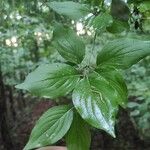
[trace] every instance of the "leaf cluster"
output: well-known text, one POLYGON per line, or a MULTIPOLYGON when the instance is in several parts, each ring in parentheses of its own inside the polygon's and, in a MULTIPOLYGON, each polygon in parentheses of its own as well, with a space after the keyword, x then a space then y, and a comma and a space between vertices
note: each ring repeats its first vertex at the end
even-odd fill
MULTIPOLYGON (((83 38, 79 37, 73 29, 67 26, 60 24, 54 26, 53 35, 53 44, 58 53, 67 61, 63 63, 54 63, 41 65, 27 76, 24 83, 17 85, 16 88, 27 90, 33 94, 42 97, 53 99, 70 94, 72 95, 72 101, 67 105, 62 105, 54 107, 45 112, 39 120, 33 130, 30 137, 29 141, 24 149, 27 150, 53 144, 65 136, 67 145, 69 150, 89 150, 91 138, 90 135, 90 127, 94 127, 105 131, 112 136, 115 137, 115 130, 114 128, 117 114, 120 106, 124 108, 127 106, 127 88, 124 80, 121 74, 121 70, 129 69, 131 66, 150 54, 150 41, 146 41, 128 38, 121 38, 110 41, 97 53, 95 64, 88 63, 83 66, 86 50, 86 46, 83 38)), ((49 7, 58 14, 68 17, 71 19, 76 20, 83 18, 90 12, 88 7, 86 5, 69 1, 64 2, 52 2, 48 3, 49 7)), ((124 7, 127 12, 123 18, 119 17, 113 11, 111 15, 106 11, 102 13, 98 16, 94 14, 93 17, 94 21, 92 22, 96 32, 99 29, 106 29, 112 22, 114 18, 121 22, 129 20, 127 19, 129 14, 128 9, 124 2, 119 4, 124 6, 124 7)), ((113 5, 112 9, 114 9, 113 5)))

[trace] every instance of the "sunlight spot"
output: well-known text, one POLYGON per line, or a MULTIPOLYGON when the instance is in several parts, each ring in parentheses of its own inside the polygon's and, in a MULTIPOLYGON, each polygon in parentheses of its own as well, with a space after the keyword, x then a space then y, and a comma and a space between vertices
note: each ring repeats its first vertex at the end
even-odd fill
POLYGON ((77 22, 76 27, 77 31, 79 31, 83 30, 83 24, 79 22, 77 22))
POLYGON ((75 24, 75 21, 73 20, 70 22, 73 24, 75 24))
POLYGON ((17 20, 20 20, 22 18, 21 15, 17 14, 16 17, 17 20))
POLYGON ((11 40, 10 39, 6 39, 5 43, 6 43, 7 46, 11 46, 11 40))
POLYGON ((87 34, 90 36, 93 34, 89 31, 87 31, 87 34))
POLYGON ((12 20, 14 18, 13 14, 10 14, 9 18, 10 17, 12 20))
POLYGON ((77 35, 81 35, 85 34, 85 32, 83 24, 81 22, 77 22, 76 25, 77 35))
POLYGON ((16 43, 17 41, 17 39, 14 35, 11 39, 12 43, 16 43))
POLYGON ((91 14, 90 12, 86 17, 85 15, 85 20, 93 16, 92 12, 91 14))
POLYGON ((18 47, 18 43, 14 43, 13 45, 14 47, 18 47))
POLYGON ((42 35, 42 33, 40 32, 36 32, 33 34, 39 37, 43 36, 42 35))

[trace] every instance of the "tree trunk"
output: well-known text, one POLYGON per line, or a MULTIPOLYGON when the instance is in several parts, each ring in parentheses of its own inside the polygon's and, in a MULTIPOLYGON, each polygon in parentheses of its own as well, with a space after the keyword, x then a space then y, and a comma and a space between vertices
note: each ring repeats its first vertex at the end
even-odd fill
POLYGON ((6 102, 5 91, 5 87, 3 82, 3 78, 1 69, 1 65, 0 67, 0 128, 2 140, 4 147, 6 150, 10 150, 13 149, 13 143, 11 139, 7 122, 7 113, 6 102))
MULTIPOLYGON (((23 91, 21 90, 19 90, 18 93, 17 101, 18 107, 18 108, 21 112, 26 106, 26 104, 23 91)), ((20 72, 20 81, 23 81, 24 80, 24 76, 23 72, 20 72)))
POLYGON ((10 105, 10 109, 12 116, 12 117, 15 122, 16 118, 16 112, 14 106, 13 92, 12 90, 13 90, 11 86, 8 86, 9 96, 10 105))

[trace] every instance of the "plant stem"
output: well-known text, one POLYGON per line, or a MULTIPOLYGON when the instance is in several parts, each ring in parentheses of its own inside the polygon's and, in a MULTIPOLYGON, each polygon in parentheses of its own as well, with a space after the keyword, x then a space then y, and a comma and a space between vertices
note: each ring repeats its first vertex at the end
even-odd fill
POLYGON ((95 43, 97 35, 96 31, 94 35, 93 42, 92 53, 92 55, 95 48, 95 43))
POLYGON ((91 54, 89 60, 89 67, 91 63, 92 64, 91 62, 92 58, 93 56, 94 58, 94 54, 95 44, 97 35, 96 31, 94 35, 93 42, 91 52, 91 54))

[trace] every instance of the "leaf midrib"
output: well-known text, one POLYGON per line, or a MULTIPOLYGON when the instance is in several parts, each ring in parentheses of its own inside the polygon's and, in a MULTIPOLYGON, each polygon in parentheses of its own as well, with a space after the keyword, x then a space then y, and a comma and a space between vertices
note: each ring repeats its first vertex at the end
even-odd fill
MULTIPOLYGON (((69 114, 69 110, 70 112, 73 108, 73 107, 70 109, 64 114, 60 117, 59 120, 56 121, 50 128, 54 126, 56 123, 60 121, 61 118, 62 119, 68 112, 69 114)), ((37 138, 38 139, 31 144, 34 145, 41 137, 41 136, 47 132, 47 131, 48 130, 44 131, 44 133, 37 138)))

